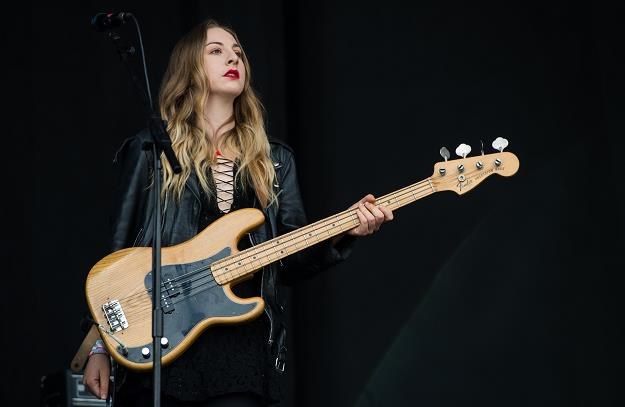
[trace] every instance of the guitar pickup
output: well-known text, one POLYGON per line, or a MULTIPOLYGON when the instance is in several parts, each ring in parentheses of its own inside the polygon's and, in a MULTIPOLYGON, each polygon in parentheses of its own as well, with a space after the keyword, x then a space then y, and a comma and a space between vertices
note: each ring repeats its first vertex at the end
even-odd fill
POLYGON ((161 299, 161 308, 163 313, 168 314, 172 313, 175 309, 171 297, 163 293, 161 299))
POLYGON ((179 287, 172 282, 169 278, 164 284, 164 289, 167 293, 168 297, 173 298, 179 295, 180 293, 179 287))

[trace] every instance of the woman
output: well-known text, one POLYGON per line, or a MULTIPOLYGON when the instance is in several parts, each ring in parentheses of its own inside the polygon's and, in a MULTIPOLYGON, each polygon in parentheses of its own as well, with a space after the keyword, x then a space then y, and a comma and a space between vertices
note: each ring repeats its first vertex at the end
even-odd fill
MULTIPOLYGON (((173 51, 161 89, 159 103, 175 151, 183 169, 182 174, 173 174, 170 165, 164 160, 164 183, 160 193, 164 208, 162 240, 164 246, 174 245, 190 239, 222 215, 240 208, 254 207, 264 211, 266 223, 243 240, 243 245, 254 245, 306 225, 306 220, 297 182, 292 151, 282 143, 268 140, 265 132, 261 105, 250 85, 250 65, 234 31, 210 20, 197 26, 178 42, 173 51)), ((279 285, 311 275, 347 257, 353 237, 371 234, 384 222, 393 218, 391 210, 373 204, 374 196, 368 195, 351 208, 357 208, 360 225, 339 236, 291 256, 256 273, 253 278, 235 287, 236 293, 243 297, 262 295, 266 303, 265 314, 247 324, 211 327, 179 358, 163 370, 163 405, 223 405, 260 406, 279 401, 281 397, 280 375, 284 369, 286 352, 285 306, 279 285)), ((113 222, 113 250, 134 246, 149 246, 152 240, 150 222, 152 194, 150 153, 142 150, 142 142, 149 139, 145 130, 124 143, 116 158, 120 171, 119 197, 113 222)), ((84 382, 92 393, 102 398, 108 396, 109 358, 101 346, 95 345, 84 372, 84 382)), ((117 380, 121 388, 117 400, 119 405, 151 405, 150 376, 128 372, 117 380)))

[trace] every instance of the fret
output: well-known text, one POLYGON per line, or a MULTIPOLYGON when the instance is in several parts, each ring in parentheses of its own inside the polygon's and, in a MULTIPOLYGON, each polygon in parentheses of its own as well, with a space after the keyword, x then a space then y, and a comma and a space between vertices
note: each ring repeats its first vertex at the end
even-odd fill
POLYGON ((316 228, 316 234, 318 237, 318 241, 320 236, 324 241, 329 235, 327 232, 326 219, 324 219, 320 221, 319 222, 316 228))
POLYGON ((278 260, 278 258, 272 259, 272 255, 276 256, 274 255, 276 254, 272 253, 269 249, 264 252, 266 253, 265 257, 269 260, 267 264, 272 263, 274 261, 278 260))
POLYGON ((250 256, 250 260, 252 263, 252 265, 255 261, 257 263, 255 268, 257 269, 262 267, 263 265, 260 259, 258 247, 254 247, 249 255, 250 256))
POLYGON ((232 266, 232 271, 235 275, 237 278, 242 276, 245 274, 241 266, 242 263, 240 259, 240 256, 237 255, 233 260, 235 261, 233 267, 232 266))
POLYGON ((345 227, 349 225, 349 220, 351 217, 352 216, 348 213, 346 217, 347 217, 347 221, 346 221, 343 219, 339 219, 339 216, 337 215, 338 226, 339 230, 339 234, 345 231, 346 229, 345 227))
POLYGON ((416 201, 417 199, 415 195, 415 188, 412 186, 410 187, 413 199, 413 201, 416 201))
POLYGON ((262 262, 263 266, 267 265, 273 262, 275 259, 272 258, 269 248, 265 248, 263 251, 262 262))
POLYGON ((340 220, 338 219, 338 215, 335 215, 329 222, 328 228, 328 232, 330 236, 334 236, 340 232, 340 220), (337 233, 337 229, 339 230, 337 233))
POLYGON ((289 246, 283 243, 282 246, 276 249, 278 251, 277 256, 278 254, 278 258, 282 258, 290 254, 289 251, 289 246))
POLYGON ((296 250, 300 250, 306 248, 307 246, 305 236, 300 233, 299 233, 296 239, 296 244, 295 242, 296 250))

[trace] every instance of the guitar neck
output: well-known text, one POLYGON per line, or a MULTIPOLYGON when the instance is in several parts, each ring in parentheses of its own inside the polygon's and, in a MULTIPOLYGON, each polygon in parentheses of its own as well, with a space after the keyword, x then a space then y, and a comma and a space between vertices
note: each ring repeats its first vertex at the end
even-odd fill
MULTIPOLYGON (((360 221, 357 215, 357 208, 346 210, 258 245, 242 251, 237 254, 213 263, 211 267, 214 278, 220 285, 240 279, 245 276, 256 271, 260 268, 299 251, 331 238, 360 225, 360 221)), ((383 205, 391 209, 395 210, 436 192, 431 177, 378 198, 374 201, 376 206, 383 205)))

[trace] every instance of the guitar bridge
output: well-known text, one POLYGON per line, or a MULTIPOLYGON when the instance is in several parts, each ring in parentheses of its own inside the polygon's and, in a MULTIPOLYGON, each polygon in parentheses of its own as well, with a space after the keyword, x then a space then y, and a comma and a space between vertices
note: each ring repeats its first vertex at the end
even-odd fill
POLYGON ((111 332, 117 332, 122 330, 128 328, 129 325, 122 308, 118 300, 114 300, 101 305, 107 320, 110 327, 111 332))

